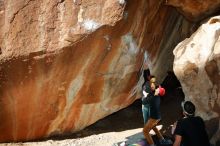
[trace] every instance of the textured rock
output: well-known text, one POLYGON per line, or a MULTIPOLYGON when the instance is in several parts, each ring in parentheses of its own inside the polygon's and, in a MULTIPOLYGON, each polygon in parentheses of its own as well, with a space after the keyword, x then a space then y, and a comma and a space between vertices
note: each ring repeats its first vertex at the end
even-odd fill
POLYGON ((212 125, 212 133, 215 133, 212 139, 213 142, 220 139, 220 106, 220 16, 211 19, 206 23, 201 26, 191 37, 186 39, 177 46, 174 51, 175 58, 174 63, 174 71, 176 75, 180 81, 187 100, 190 100, 194 102, 197 108, 196 113, 204 118, 205 120, 210 121, 214 119, 219 122, 210 122, 218 125, 212 125), (216 127, 215 131, 213 132, 213 127, 216 127))
POLYGON ((175 45, 181 40, 191 34, 192 26, 178 13, 173 8, 163 5, 162 1, 152 0, 138 0, 134 2, 131 0, 126 1, 122 0, 12 0, 0 0, 0 46, 1 50, 0 61, 0 117, 1 121, 0 128, 0 142, 7 141, 18 141, 36 139, 52 135, 78 131, 102 118, 131 104, 135 99, 139 98, 138 92, 142 83, 141 72, 143 60, 147 61, 152 71, 158 78, 159 83, 165 77, 167 70, 172 70, 172 66, 173 56, 172 51, 175 45))
POLYGON ((90 33, 96 30, 100 27, 104 25, 113 25, 122 18, 125 4, 121 4, 116 0, 106 0, 108 1, 100 0, 95 1, 89 0, 85 1, 77 0, 72 1, 70 0, 58 0, 52 1, 21 0, 16 1, 10 0, 12 1, 3 1, 1 5, 4 5, 1 15, 1 22, 5 22, 1 30, 2 34, 1 38, 7 36, 3 40, 2 46, 2 51, 4 56, 12 56, 29 55, 30 53, 43 51, 48 52, 52 52, 59 49, 64 47, 69 46, 77 41, 81 38, 86 36, 90 33))
POLYGON ((186 0, 165 0, 165 3, 168 5, 174 6, 175 7, 185 16, 190 20, 193 21, 197 21, 202 19, 218 11, 219 11, 220 5, 220 0, 186 0))

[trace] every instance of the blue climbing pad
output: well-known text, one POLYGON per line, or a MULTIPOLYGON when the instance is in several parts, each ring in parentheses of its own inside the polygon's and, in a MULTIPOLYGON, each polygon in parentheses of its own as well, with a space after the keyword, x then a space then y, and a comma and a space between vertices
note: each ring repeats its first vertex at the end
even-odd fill
MULTIPOLYGON (((134 142, 133 143, 131 142, 126 141, 115 144, 113 145, 116 146, 151 146, 147 143, 146 139, 142 138, 141 138, 139 139, 138 139, 134 142)), ((154 141, 157 146, 171 146, 174 144, 160 144, 158 138, 156 136, 152 136, 152 137, 154 141)), ((170 138, 166 137, 164 138, 167 140, 171 140, 172 141, 170 138)))

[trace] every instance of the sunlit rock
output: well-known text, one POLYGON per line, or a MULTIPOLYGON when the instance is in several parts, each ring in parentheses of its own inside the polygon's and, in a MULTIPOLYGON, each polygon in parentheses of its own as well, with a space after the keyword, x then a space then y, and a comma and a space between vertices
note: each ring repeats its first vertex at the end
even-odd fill
POLYGON ((139 91, 143 82, 142 74, 142 67, 144 59, 146 60, 153 73, 158 77, 158 82, 165 77, 167 70, 172 69, 172 50, 177 43, 190 34, 191 25, 172 8, 164 5, 159 1, 152 0, 148 1, 142 0, 133 1, 117 0, 55 0, 51 1, 47 0, 0 0, 0 46, 1 50, 0 61, 0 116, 1 120, 0 129, 0 141, 15 141, 30 140, 45 137, 56 134, 61 134, 80 130, 102 118, 119 110, 129 105, 138 98, 140 98, 139 91), (167 62, 165 67, 163 62, 167 62), (177 32, 180 27, 183 28, 177 32))
POLYGON ((195 104, 197 109, 196 113, 202 117, 207 121, 214 119, 218 120, 217 125, 212 124, 212 127, 216 127, 212 140, 213 142, 220 139, 220 106, 220 16, 214 17, 200 27, 191 37, 186 39, 177 45, 174 51, 175 58, 174 61, 174 71, 176 75, 180 81, 187 100, 191 100, 195 104))

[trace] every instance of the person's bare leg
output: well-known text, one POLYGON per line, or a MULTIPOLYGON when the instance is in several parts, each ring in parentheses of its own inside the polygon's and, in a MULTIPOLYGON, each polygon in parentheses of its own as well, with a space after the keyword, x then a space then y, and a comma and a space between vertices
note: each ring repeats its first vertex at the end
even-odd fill
POLYGON ((148 144, 153 145, 154 145, 154 142, 149 132, 150 132, 151 129, 155 126, 156 120, 154 119, 149 119, 145 125, 143 129, 143 132, 146 139, 148 143, 148 144))

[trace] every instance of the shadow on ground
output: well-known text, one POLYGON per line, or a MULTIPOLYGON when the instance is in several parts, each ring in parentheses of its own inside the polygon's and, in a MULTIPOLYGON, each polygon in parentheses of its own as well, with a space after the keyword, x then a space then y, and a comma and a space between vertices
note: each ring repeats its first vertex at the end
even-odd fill
MULTIPOLYGON (((108 116, 92 125, 77 133, 72 134, 68 134, 64 136, 54 136, 48 139, 56 140, 60 140, 78 138, 86 137, 91 135, 104 133, 109 132, 119 132, 132 129, 142 128, 143 126, 143 121, 141 109, 141 100, 136 100, 132 105, 113 114, 108 116)), ((181 102, 184 98, 184 95, 181 88, 177 88, 169 91, 166 94, 162 99, 161 102, 161 109, 162 119, 160 123, 158 124, 163 126, 161 131, 164 135, 171 136, 170 131, 172 130, 171 129, 170 125, 174 123, 175 121, 181 117, 181 102)), ((138 132, 136 136, 140 136, 138 132)))

